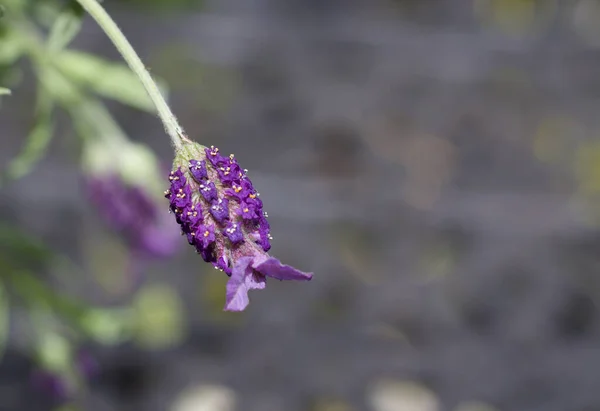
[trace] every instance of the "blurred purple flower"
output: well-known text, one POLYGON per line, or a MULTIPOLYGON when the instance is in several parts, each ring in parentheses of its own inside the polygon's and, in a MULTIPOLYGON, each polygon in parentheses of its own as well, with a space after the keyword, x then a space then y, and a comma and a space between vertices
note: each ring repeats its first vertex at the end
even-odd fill
POLYGON ((99 365, 95 358, 86 350, 80 350, 76 357, 76 363, 77 369, 81 376, 85 378, 90 378, 96 375, 99 369, 99 365))
POLYGON ((282 280, 310 280, 313 274, 300 271, 290 266, 284 265, 267 253, 271 247, 270 229, 262 203, 245 170, 241 169, 233 155, 222 157, 216 147, 207 148, 198 144, 188 143, 177 154, 173 170, 169 177, 171 184, 164 196, 169 199, 171 209, 184 234, 206 262, 211 262, 215 267, 224 271, 231 277, 226 288, 226 300, 225 311, 243 311, 249 303, 248 291, 254 289, 265 289, 266 277, 282 280))
MULTIPOLYGON (((74 393, 74 387, 70 386, 66 377, 56 372, 41 368, 36 368, 31 375, 31 385, 37 390, 45 395, 54 402, 63 403, 70 400, 74 393)), ((79 350, 73 359, 72 367, 76 370, 82 380, 88 380, 98 373, 99 365, 93 356, 87 350, 79 350)))
POLYGON ((86 186, 90 199, 104 219, 112 228, 122 234, 135 254, 144 257, 166 258, 175 254, 179 245, 178 239, 179 235, 166 211, 162 207, 158 200, 141 187, 128 184, 117 174, 112 174, 87 176, 86 186))
POLYGON ((60 375, 41 369, 35 369, 31 376, 31 383, 34 388, 35 389, 48 396, 54 401, 61 402, 68 400, 69 396, 69 392, 66 381, 60 375))

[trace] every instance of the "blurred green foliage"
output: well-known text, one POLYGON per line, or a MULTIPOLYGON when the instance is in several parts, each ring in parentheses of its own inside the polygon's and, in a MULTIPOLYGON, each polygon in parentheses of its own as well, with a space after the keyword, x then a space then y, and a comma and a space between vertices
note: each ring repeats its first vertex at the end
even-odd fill
MULTIPOLYGON (((105 107, 103 100, 109 99, 153 114, 155 108, 139 80, 124 63, 107 60, 92 54, 68 48, 82 27, 83 10, 75 0, 4 0, 0 20, 0 102, 5 103, 22 92, 22 86, 33 86, 36 96, 29 134, 23 137, 22 150, 2 167, 0 182, 6 184, 29 174, 44 156, 55 134, 54 124, 57 111, 61 110, 70 117, 76 139, 70 142, 89 162, 91 157, 101 157, 100 148, 108 146, 139 168, 139 160, 150 171, 153 166, 160 173, 154 153, 145 146, 131 142, 105 107)), ((142 288, 136 297, 122 306, 104 307, 87 300, 75 298, 58 290, 56 273, 71 284, 84 280, 85 269, 75 265, 39 239, 15 226, 0 224, 0 350, 10 343, 36 360, 39 367, 60 378, 71 393, 86 385, 77 367, 77 353, 82 343, 117 344, 133 339, 145 348, 165 348, 180 341, 184 334, 183 309, 176 291, 169 285, 152 285, 142 288), (30 336, 23 344, 12 341, 9 334, 11 314, 17 311, 27 317, 26 323, 18 325, 30 336)), ((172 8, 198 6, 198 1, 131 1, 131 5, 172 8)), ((103 260, 113 262, 116 275, 126 276, 130 265, 128 255, 119 262, 112 254, 103 260)), ((165 83, 158 78, 159 87, 166 93, 165 83)), ((122 163, 117 157, 111 157, 111 163, 122 163)), ((154 179, 159 188, 161 179, 154 179)))
MULTIPOLYGON (((82 10, 76 1, 62 2, 40 2, 21 0, 7 0, 5 16, 0 21, 0 83, 18 93, 19 75, 19 62, 26 59, 31 64, 37 79, 37 100, 32 129, 25 140, 22 151, 8 164, 3 178, 13 179, 22 177, 29 173, 44 154, 54 135, 53 118, 54 110, 59 107, 68 112, 76 123, 82 107, 102 106, 99 97, 115 100, 138 109, 154 113, 154 107, 142 85, 134 74, 124 63, 107 61, 89 53, 71 50, 67 48, 81 28, 82 10)), ((158 79, 159 85, 166 94, 165 83, 158 79)), ((7 88, 3 88, 1 94, 7 94, 7 88)), ((103 121, 108 128, 111 121, 103 121)), ((102 130, 94 130, 101 134, 102 130)))

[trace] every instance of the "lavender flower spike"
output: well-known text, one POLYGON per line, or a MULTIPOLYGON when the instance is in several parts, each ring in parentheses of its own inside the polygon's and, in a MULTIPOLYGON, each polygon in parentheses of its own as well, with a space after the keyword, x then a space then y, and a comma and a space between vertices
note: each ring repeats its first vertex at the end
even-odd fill
POLYGON ((208 148, 195 143, 187 143, 177 152, 173 169, 169 177, 171 185, 164 195, 170 202, 170 207, 188 240, 202 256, 205 261, 210 263, 230 276, 226 289, 226 311, 243 311, 249 303, 248 291, 255 289, 265 289, 267 277, 282 280, 298 280, 307 281, 312 279, 313 274, 303 272, 282 263, 267 253, 271 247, 270 242, 269 225, 267 221, 262 202, 244 170, 241 169, 233 155, 225 157, 220 154, 218 149, 212 146, 208 148))

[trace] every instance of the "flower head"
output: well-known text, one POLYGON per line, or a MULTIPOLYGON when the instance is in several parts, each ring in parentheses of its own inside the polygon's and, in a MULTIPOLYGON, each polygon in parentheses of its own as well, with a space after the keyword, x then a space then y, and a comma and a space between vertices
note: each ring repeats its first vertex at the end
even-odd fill
POLYGON ((223 157, 214 146, 207 148, 195 143, 188 143, 177 154, 172 172, 169 177, 171 185, 164 195, 170 201, 170 207, 189 242, 205 260, 231 277, 227 285, 225 311, 243 311, 248 304, 248 291, 252 289, 264 289, 266 284, 266 276, 281 280, 310 280, 313 273, 306 273, 281 263, 267 253, 271 247, 270 227, 259 196, 247 175, 247 170, 242 170, 233 155, 223 157))
MULTIPOLYGON (((144 258, 153 257, 163 258, 174 255, 179 247, 178 232, 174 227, 167 211, 163 208, 161 198, 162 187, 158 184, 160 173, 155 156, 143 146, 126 143, 117 152, 102 144, 89 144, 84 158, 85 184, 89 198, 108 225, 123 236, 133 251, 144 258)), ((177 205, 185 205, 191 194, 189 185, 180 184, 175 197, 177 205)))

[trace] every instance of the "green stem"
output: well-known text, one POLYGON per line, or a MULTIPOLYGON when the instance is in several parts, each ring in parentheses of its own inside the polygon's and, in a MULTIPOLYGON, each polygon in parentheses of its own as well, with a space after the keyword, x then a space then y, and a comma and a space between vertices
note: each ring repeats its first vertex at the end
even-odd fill
POLYGON ((189 142, 182 128, 163 97, 159 89, 137 54, 131 45, 117 25, 99 3, 97 0, 77 0, 80 4, 94 19, 111 40, 129 66, 139 78, 151 98, 164 125, 166 131, 176 149, 181 148, 185 142, 189 142))

